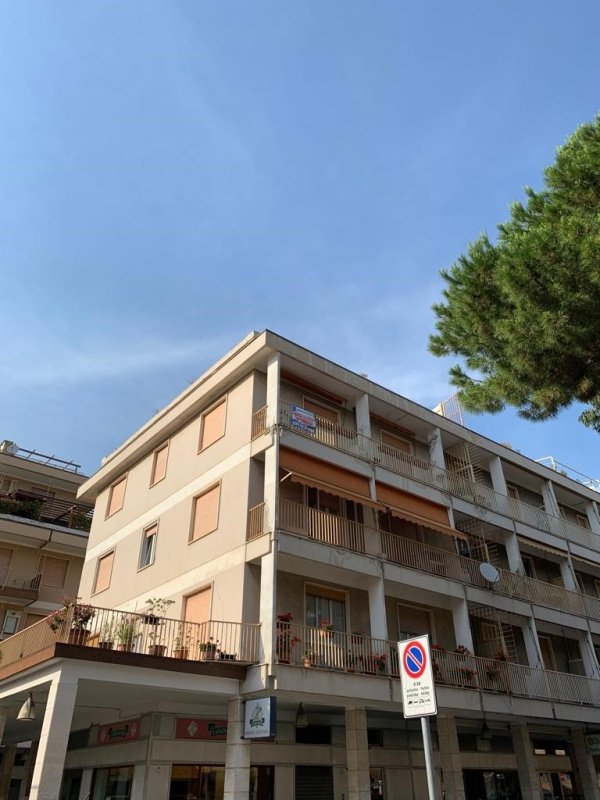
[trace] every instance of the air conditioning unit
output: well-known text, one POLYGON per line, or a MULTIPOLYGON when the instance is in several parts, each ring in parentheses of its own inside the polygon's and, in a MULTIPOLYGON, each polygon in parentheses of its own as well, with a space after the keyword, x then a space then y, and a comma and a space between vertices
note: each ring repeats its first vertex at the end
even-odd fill
POLYGON ((0 444, 0 453, 5 454, 16 455, 20 449, 18 445, 14 442, 9 440, 3 440, 0 444))

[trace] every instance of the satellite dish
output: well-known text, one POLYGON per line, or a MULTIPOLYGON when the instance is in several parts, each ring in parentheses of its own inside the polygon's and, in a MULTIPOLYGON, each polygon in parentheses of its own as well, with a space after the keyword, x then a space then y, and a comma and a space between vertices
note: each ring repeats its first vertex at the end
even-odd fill
POLYGON ((498 570, 490 562, 484 562, 479 565, 479 570, 482 577, 488 582, 493 584, 497 583, 500 577, 498 570))

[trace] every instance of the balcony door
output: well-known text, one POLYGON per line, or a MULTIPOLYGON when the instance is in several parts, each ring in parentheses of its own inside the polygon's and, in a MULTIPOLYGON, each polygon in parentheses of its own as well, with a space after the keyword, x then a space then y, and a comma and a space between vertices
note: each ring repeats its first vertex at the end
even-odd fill
POLYGON ((217 649, 210 646, 212 634, 210 627, 211 598, 212 590, 208 587, 185 598, 185 608, 184 619, 189 625, 182 626, 178 644, 183 648, 188 650, 188 654, 196 653, 205 654, 205 657, 212 656, 217 649))
POLYGON ((346 633, 347 629, 347 612, 346 605, 347 597, 345 592, 321 586, 307 585, 306 590, 306 625, 313 630, 306 630, 305 647, 320 664, 333 668, 345 668, 348 645, 346 633))
POLYGON ((538 637, 544 668, 547 670, 556 671, 556 662, 552 642, 550 637, 538 635, 538 637))

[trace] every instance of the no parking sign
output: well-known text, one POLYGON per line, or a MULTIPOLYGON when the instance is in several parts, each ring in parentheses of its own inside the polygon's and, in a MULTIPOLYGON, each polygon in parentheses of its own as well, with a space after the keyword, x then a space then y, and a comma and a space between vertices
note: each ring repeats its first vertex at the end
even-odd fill
POLYGON ((398 643, 403 704, 403 717, 423 717, 437 714, 437 707, 429 644, 429 637, 427 635, 406 640, 398 643))

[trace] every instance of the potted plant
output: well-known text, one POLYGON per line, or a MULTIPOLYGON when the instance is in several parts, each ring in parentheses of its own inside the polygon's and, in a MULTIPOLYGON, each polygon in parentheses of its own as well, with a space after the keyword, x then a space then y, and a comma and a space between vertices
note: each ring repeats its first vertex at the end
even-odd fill
POLYGON ((161 617, 175 601, 162 598, 150 598, 146 600, 146 611, 143 620, 144 624, 151 625, 157 625, 159 622, 161 617))
POLYGON ((112 650, 114 645, 115 631, 115 623, 113 619, 104 621, 102 626, 98 645, 99 649, 112 650))
POLYGON ((331 638, 333 631, 333 624, 329 620, 325 619, 321 619, 319 623, 319 633, 320 637, 325 638, 331 638))
POLYGON ((218 647, 219 642, 217 641, 211 636, 205 641, 199 643, 199 648, 200 660, 214 660, 218 647))
POLYGON ((291 623, 293 619, 293 615, 289 612, 285 612, 277 615, 277 628, 276 647, 277 659, 279 663, 290 663, 292 649, 300 640, 297 636, 292 636, 291 629, 291 623))
POLYGON ((190 645, 191 633, 190 627, 183 622, 179 624, 178 633, 174 641, 173 657, 177 659, 184 660, 188 658, 190 645))
POLYGON ((124 616, 115 629, 115 638, 119 643, 117 646, 117 650, 124 652, 130 652, 133 650, 134 640, 136 633, 136 617, 124 616))
POLYGON ((303 666, 306 668, 310 668, 314 666, 316 658, 315 650, 308 648, 304 651, 303 666))

